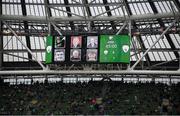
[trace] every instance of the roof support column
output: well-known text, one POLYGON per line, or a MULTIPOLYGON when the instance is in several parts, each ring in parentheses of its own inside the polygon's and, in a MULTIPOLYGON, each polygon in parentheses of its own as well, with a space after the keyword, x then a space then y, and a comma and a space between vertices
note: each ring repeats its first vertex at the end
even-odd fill
MULTIPOLYGON (((23 16, 27 16, 26 8, 25 4, 25 0, 21 0, 21 4, 23 16)), ((26 36, 26 40, 27 46, 31 51, 30 39, 30 36, 26 36)), ((26 34, 27 32, 28 34, 28 21, 23 21, 26 34)), ((32 57, 30 53, 28 53, 28 58, 31 59, 32 59, 32 57)), ((29 62, 31 61, 30 59, 29 62)))
MULTIPOLYGON (((3 57, 3 37, 4 36, 0 35, 0 52, 1 50, 0 55, 0 71, 2 69, 3 57)), ((0 20, 0 30, 2 33, 2 22, 0 20)))
MULTIPOLYGON (((133 15, 130 9, 130 7, 127 0, 123 0, 123 2, 125 6, 128 16, 129 17, 133 15)), ((143 49, 144 51, 145 47, 144 44, 142 40, 141 36, 139 36, 139 41, 140 39, 139 43, 143 45, 141 49, 143 49), (140 43, 141 42, 143 43, 140 43)), ((145 56, 148 66, 150 66, 150 59, 148 55, 145 56)), ((138 29, 136 25, 136 22, 133 20, 131 20, 132 26, 136 29, 138 29)), ((130 68, 129 66, 128 70, 130 68)), ((132 37, 132 36, 131 35, 131 37, 132 37)), ((138 58, 137 57, 137 59, 138 59, 138 58)))
MULTIPOLYGON (((88 17, 89 18, 93 17, 92 16, 89 5, 88 6, 88 1, 86 0, 84 0, 82 1, 86 10, 88 17)), ((94 22, 92 21, 88 21, 88 31, 91 32, 94 26, 94 22)))
MULTIPOLYGON (((72 30, 73 30, 74 32, 75 28, 73 21, 69 21, 71 29, 72 30)), ((69 12, 71 12, 70 7, 66 6, 66 11, 69 12)), ((67 5, 69 4, 68 0, 64 0, 64 4, 67 5)), ((72 17, 72 14, 68 13, 67 13, 68 17, 72 17)))
MULTIPOLYGON (((0 35, 0 52, 1 50, 0 55, 0 71, 2 69, 3 57, 3 37, 4 36, 0 35)), ((2 0, 0 0, 0 15, 2 15, 2 0)), ((2 29, 2 22, 0 20, 0 32, 4 31, 2 29)))
POLYGON ((52 17, 51 11, 49 6, 48 8, 49 2, 49 0, 45 0, 45 10, 47 23, 48 29, 48 35, 52 35, 53 28, 52 27, 49 19, 51 18, 49 17, 52 17))
MULTIPOLYGON (((108 6, 105 6, 105 8, 107 12, 108 16, 112 16, 112 13, 110 11, 110 7, 108 6)), ((112 27, 113 30, 116 30, 116 27, 113 21, 110 21, 110 23, 112 27)), ((103 3, 106 5, 108 3, 107 0, 103 0, 103 3)))

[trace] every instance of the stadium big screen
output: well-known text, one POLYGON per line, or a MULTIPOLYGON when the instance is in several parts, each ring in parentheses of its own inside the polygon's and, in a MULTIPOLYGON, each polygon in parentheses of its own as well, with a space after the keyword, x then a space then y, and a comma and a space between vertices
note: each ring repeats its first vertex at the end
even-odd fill
POLYGON ((51 37, 53 36, 48 36, 46 42, 46 64, 57 63, 129 63, 130 61, 130 39, 128 35, 99 35, 101 36, 93 35, 88 36, 82 35, 74 35, 72 36, 57 36, 51 37))

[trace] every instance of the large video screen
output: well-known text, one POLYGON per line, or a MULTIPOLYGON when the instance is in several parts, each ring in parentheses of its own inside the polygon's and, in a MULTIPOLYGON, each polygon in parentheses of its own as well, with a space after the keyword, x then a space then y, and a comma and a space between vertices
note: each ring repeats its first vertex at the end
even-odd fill
POLYGON ((120 62, 125 63, 129 63, 130 61, 130 39, 128 35, 101 35, 100 38, 100 63, 118 63, 120 62))
POLYGON ((49 36, 47 37, 46 50, 46 62, 47 64, 54 63, 103 63, 129 63, 130 61, 130 39, 128 35, 78 35, 73 35, 71 36, 49 36))

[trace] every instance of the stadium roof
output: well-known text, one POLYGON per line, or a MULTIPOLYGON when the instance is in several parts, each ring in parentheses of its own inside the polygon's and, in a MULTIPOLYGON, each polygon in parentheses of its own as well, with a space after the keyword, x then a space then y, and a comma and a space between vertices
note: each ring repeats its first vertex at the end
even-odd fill
POLYGON ((0 63, 1 70, 36 69, 42 68, 38 64, 34 62, 34 58, 26 49, 22 44, 22 42, 28 47, 36 58, 40 61, 45 61, 45 49, 46 37, 48 34, 57 35, 61 34, 64 35, 83 34, 87 33, 110 34, 128 34, 132 35, 131 48, 131 66, 140 58, 139 69, 161 69, 166 70, 179 69, 180 39, 180 25, 179 21, 180 13, 180 0, 0 0, 0 20, 1 24, 0 39, 0 54, 1 58, 0 63), (145 57, 141 59, 141 57, 150 47, 152 47, 145 57), (161 36, 161 34, 170 26, 171 26, 169 30, 161 36), (18 35, 19 39, 14 35, 11 29, 18 35), (152 45, 159 39, 153 47, 152 45), (174 25, 170 24, 174 22, 174 25))

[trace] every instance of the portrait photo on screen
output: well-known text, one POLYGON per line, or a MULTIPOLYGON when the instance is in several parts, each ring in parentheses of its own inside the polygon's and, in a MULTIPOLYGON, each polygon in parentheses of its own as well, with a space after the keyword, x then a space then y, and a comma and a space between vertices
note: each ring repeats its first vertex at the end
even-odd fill
POLYGON ((65 61, 65 49, 55 49, 54 52, 54 61, 56 62, 61 61, 59 62, 65 61))
POLYGON ((71 49, 70 56, 70 60, 73 61, 80 61, 81 59, 81 49, 71 49))
POLYGON ((89 61, 97 61, 97 49, 87 49, 87 54, 86 52, 87 56, 86 54, 86 60, 89 61))
POLYGON ((65 45, 66 37, 64 37, 56 36, 55 39, 55 48, 65 48, 65 45))
POLYGON ((82 42, 82 36, 71 36, 71 48, 81 48, 82 42))
POLYGON ((98 46, 98 36, 88 36, 87 39, 87 48, 97 48, 98 46))

